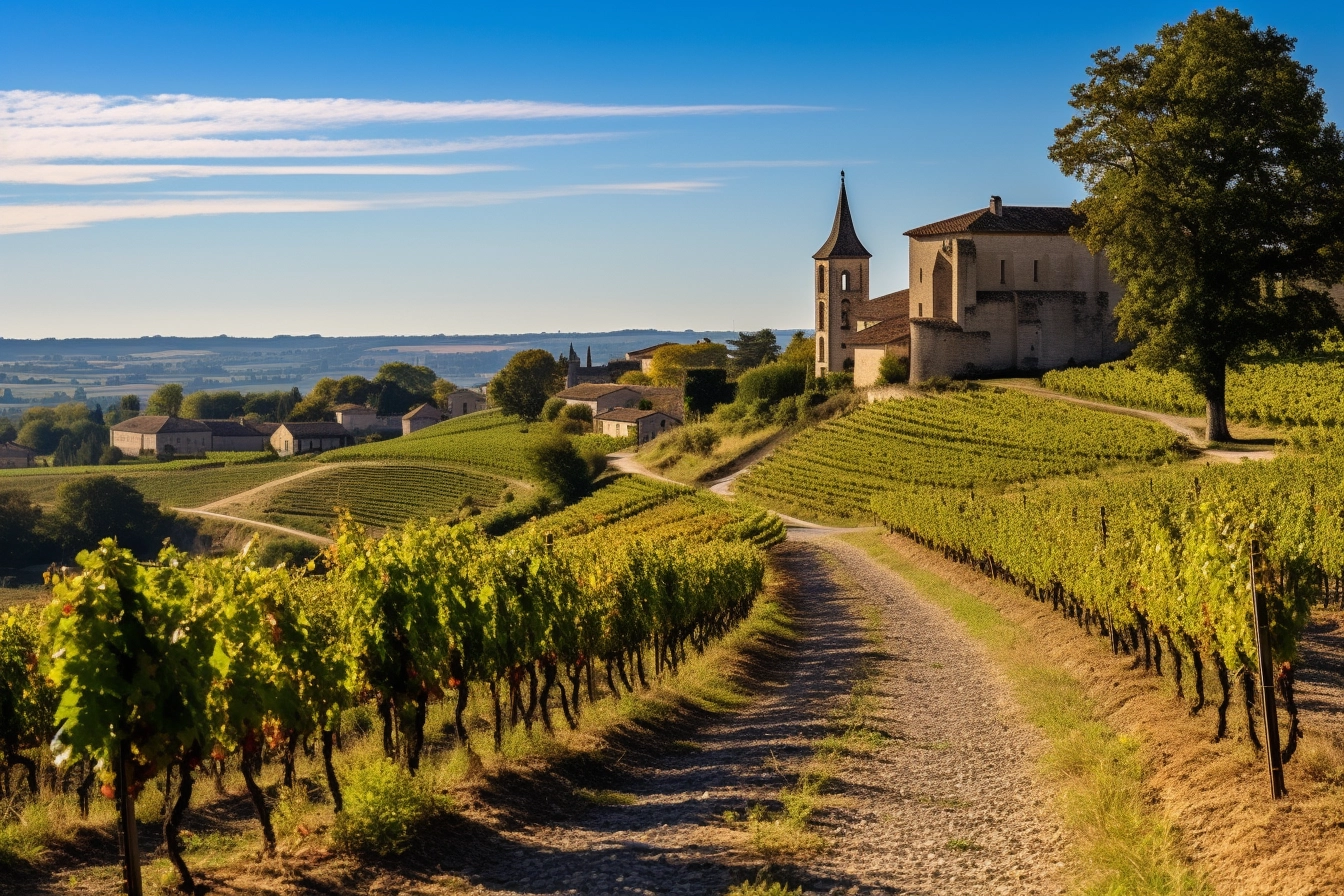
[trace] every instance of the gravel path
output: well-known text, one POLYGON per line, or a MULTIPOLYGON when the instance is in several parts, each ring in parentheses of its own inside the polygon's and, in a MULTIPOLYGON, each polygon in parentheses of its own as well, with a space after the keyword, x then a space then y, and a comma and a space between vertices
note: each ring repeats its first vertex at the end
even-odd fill
POLYGON ((651 766, 614 772, 608 787, 635 796, 635 804, 591 808, 560 821, 514 830, 477 830, 447 850, 440 871, 467 880, 466 892, 481 894, 720 894, 765 864, 750 850, 745 833, 721 822, 722 813, 758 802, 771 803, 789 781, 779 769, 797 769, 811 754, 811 744, 826 732, 826 720, 846 699, 864 659, 875 674, 878 725, 892 738, 876 752, 848 758, 838 768, 838 794, 815 821, 832 848, 780 871, 817 893, 1055 893, 1060 842, 1031 773, 1038 744, 1031 730, 1013 716, 1001 685, 982 654, 938 611, 912 596, 906 585, 856 550, 817 535, 793 540, 778 550, 780 560, 799 588, 794 604, 802 637, 794 654, 747 707, 700 731, 694 749, 660 755, 651 766), (865 638, 864 606, 881 608, 881 648, 865 638))

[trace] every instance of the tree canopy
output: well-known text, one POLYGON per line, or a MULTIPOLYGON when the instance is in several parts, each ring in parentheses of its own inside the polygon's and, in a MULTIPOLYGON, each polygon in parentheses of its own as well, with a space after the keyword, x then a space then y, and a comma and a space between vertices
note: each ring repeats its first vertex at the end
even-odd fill
POLYGON ((775 360, 779 357, 780 350, 774 332, 769 329, 763 329, 752 333, 739 333, 738 339, 727 341, 731 371, 736 374, 775 360))
POLYGON ((687 369, 696 368, 728 368, 728 352, 727 345, 706 341, 690 344, 677 344, 664 346, 654 351, 648 375, 656 386, 683 386, 687 369))
POLYGON ((174 383, 169 383, 161 386, 152 393, 149 398, 147 411, 148 415, 156 415, 179 416, 184 398, 182 385, 174 383))
POLYGON ((490 401, 507 413, 531 422, 539 419, 547 399, 563 388, 565 379, 565 367, 543 349, 529 349, 515 354, 504 367, 489 381, 488 392, 490 401))
POLYGON ((1161 28, 1154 43, 1139 45, 1126 54, 1114 47, 1095 53, 1087 82, 1073 86, 1070 104, 1078 113, 1058 131, 1048 155, 1067 173, 1087 185, 1088 197, 1075 205, 1086 221, 1076 232, 1093 252, 1106 250, 1112 273, 1126 291, 1117 308, 1119 336, 1136 343, 1135 358, 1143 364, 1183 372, 1206 398, 1208 438, 1229 439, 1224 408, 1226 372, 1262 345, 1291 350, 1307 349, 1340 320, 1326 290, 1344 275, 1344 141, 1334 124, 1327 122, 1324 97, 1314 84, 1314 70, 1292 58, 1296 40, 1271 28, 1256 29, 1250 18, 1220 7, 1161 28))

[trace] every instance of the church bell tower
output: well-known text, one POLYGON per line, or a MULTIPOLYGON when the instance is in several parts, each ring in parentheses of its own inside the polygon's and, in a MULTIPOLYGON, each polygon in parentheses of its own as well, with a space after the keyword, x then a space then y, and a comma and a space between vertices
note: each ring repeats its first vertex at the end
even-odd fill
POLYGON ((829 371, 852 370, 854 353, 848 342, 853 333, 851 308, 855 308, 869 299, 869 266, 871 255, 859 240, 854 228, 847 197, 844 172, 842 170, 838 203, 830 236, 814 256, 814 273, 813 277, 816 337, 815 369, 818 377, 829 371))

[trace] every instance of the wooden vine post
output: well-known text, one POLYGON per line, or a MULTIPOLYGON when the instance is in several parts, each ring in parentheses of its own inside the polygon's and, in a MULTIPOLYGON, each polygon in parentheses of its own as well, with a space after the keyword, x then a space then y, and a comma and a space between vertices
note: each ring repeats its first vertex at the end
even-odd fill
POLYGON ((125 896, 143 896, 135 810, 135 799, 131 789, 133 771, 130 744, 123 739, 120 750, 120 761, 115 778, 114 792, 118 813, 118 828, 123 864, 124 890, 125 896))
POLYGON ((1254 628, 1258 665, 1266 753, 1272 798, 1276 800, 1286 795, 1280 746, 1276 704, 1267 606, 1263 595, 1256 587, 1256 561, 1260 554, 1259 540, 1253 539, 1251 543, 1249 569, 1250 587, 1254 611, 1254 628))

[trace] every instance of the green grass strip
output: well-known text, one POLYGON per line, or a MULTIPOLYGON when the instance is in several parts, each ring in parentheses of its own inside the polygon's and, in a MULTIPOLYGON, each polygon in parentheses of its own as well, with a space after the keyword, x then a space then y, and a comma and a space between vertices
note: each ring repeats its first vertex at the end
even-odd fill
POLYGON ((841 537, 910 583, 922 597, 946 610, 968 633, 986 647, 992 660, 1006 675, 1027 719, 1044 733, 1050 748, 1043 759, 1047 772, 1059 787, 1059 808, 1076 845, 1077 864, 1071 892, 1088 896, 1212 896, 1212 887, 1184 861, 1174 827, 1149 806, 1144 786, 1145 770, 1138 739, 1117 732, 1099 716, 1082 683, 1067 672, 1043 662, 1035 649, 1038 639, 987 602, 906 560, 889 547, 878 533, 861 533, 841 537))

